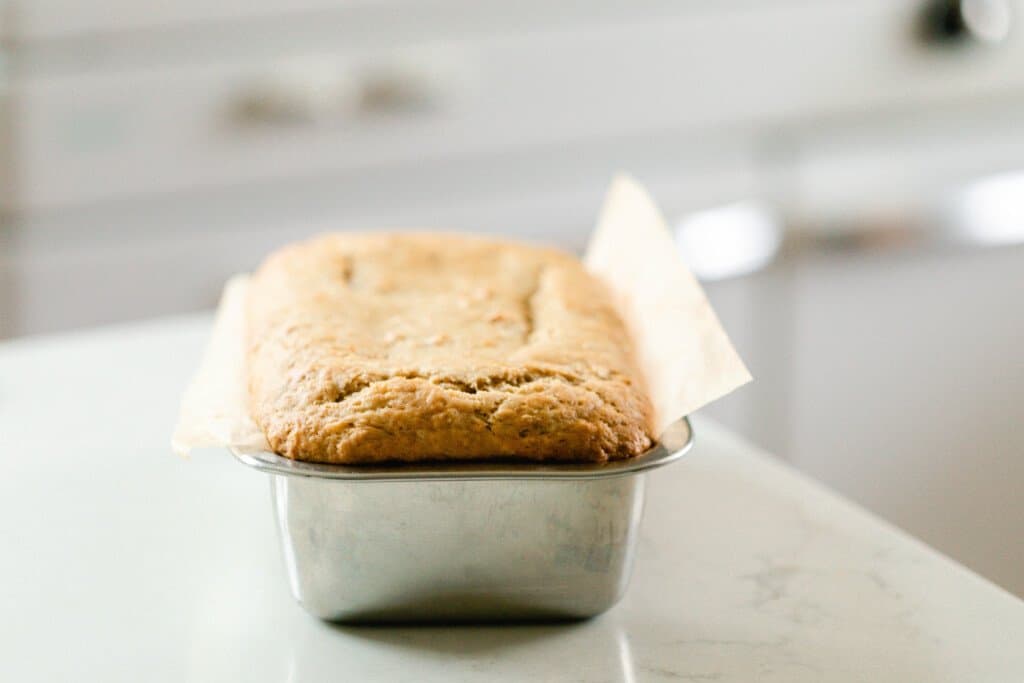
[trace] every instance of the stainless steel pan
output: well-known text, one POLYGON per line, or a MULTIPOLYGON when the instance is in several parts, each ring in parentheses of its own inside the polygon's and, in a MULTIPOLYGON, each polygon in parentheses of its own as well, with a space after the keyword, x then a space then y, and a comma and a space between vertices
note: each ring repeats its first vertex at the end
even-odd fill
POLYGON ((646 471, 678 460, 693 444, 690 422, 684 418, 670 426, 655 447, 635 458, 603 464, 475 463, 428 463, 387 466, 345 466, 296 462, 269 452, 234 451, 240 461, 270 475, 272 496, 287 571, 294 596, 311 613, 324 619, 344 621, 487 620, 591 617, 616 604, 627 586, 643 507, 646 471))

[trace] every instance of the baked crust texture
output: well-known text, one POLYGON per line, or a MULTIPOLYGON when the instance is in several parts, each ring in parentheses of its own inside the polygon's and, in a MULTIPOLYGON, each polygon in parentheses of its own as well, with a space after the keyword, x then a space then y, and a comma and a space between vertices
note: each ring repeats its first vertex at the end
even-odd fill
POLYGON ((283 248, 268 257, 251 279, 247 305, 247 368, 251 412, 275 452, 297 460, 351 464, 403 461, 503 458, 599 462, 636 456, 651 446, 651 407, 634 359, 633 343, 603 284, 587 272, 578 260, 557 250, 454 234, 423 233, 329 234, 283 248))

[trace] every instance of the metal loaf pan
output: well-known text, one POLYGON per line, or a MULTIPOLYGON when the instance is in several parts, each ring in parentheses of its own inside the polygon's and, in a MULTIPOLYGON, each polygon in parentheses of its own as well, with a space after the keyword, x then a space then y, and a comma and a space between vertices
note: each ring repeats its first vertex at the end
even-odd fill
POLYGON ((584 618, 601 613, 619 601, 628 583, 644 501, 645 472, 677 460, 693 445, 690 423, 685 417, 669 427, 655 446, 636 458, 602 464, 552 464, 499 462, 406 464, 391 466, 346 466, 296 462, 269 452, 234 451, 240 461, 270 475, 272 497, 287 572, 294 596, 310 613, 327 620, 353 622, 435 620, 502 620, 584 618))

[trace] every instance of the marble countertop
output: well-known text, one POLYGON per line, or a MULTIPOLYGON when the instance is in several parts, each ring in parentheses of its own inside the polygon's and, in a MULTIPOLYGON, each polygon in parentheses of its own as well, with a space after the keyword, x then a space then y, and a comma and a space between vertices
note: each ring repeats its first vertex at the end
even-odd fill
POLYGON ((621 604, 594 620, 568 624, 456 627, 340 627, 309 618, 290 597, 278 552, 265 479, 221 453, 200 453, 186 461, 171 455, 168 443, 180 392, 196 364, 209 329, 209 318, 199 316, 0 344, 0 441, 4 471, 0 481, 0 600, 5 618, 0 623, 0 679, 14 681, 304 681, 332 680, 500 681, 822 681, 1019 683, 1024 680, 1024 603, 752 447, 708 420, 694 419, 697 447, 685 460, 650 475, 648 504, 632 584, 621 604))

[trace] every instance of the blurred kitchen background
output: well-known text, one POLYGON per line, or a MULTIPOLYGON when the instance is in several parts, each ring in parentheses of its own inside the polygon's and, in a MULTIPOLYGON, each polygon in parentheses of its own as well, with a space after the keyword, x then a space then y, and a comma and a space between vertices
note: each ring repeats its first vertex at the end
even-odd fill
POLYGON ((227 275, 248 270, 275 245, 326 229, 430 226, 504 233, 581 250, 613 172, 627 169, 652 189, 675 229, 681 251, 700 277, 757 381, 707 411, 750 439, 1020 595, 1024 589, 1024 1, 838 0, 514 0, 7 0, 0 5, 0 338, 33 335, 212 308, 227 275))

